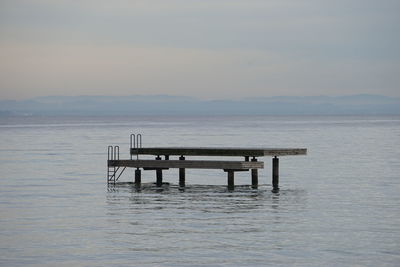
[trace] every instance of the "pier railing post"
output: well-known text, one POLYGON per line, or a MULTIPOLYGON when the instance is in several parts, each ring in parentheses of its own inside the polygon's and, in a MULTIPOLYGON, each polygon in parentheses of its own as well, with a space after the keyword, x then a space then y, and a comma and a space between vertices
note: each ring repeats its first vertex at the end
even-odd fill
POLYGON ((272 182, 273 192, 278 192, 279 190, 279 158, 278 158, 275 156, 272 161, 272 182))
MULTIPOLYGON (((255 189, 258 187, 258 169, 251 169, 252 183, 252 188, 255 189)), ((257 162, 257 160, 254 156, 251 161, 253 162, 257 162)))
MULTIPOLYGON (((185 185, 185 168, 179 168, 179 185, 180 187, 184 187, 185 185)), ((185 157, 184 156, 180 156, 179 159, 180 160, 185 160, 185 157)))
MULTIPOLYGON (((163 177, 162 176, 162 169, 156 169, 156 185, 157 187, 161 187, 162 185, 162 181, 163 177)), ((162 157, 158 156, 154 159, 159 160, 161 160, 161 158, 162 157)))

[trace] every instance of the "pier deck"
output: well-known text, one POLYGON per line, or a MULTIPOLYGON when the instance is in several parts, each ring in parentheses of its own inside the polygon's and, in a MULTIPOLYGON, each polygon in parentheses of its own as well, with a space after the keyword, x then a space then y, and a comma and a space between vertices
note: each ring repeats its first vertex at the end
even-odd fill
POLYGON ((279 156, 302 155, 307 155, 307 148, 251 148, 227 147, 141 147, 141 134, 135 140, 135 135, 131 135, 130 159, 119 159, 119 146, 108 146, 108 183, 112 182, 115 183, 127 167, 132 168, 136 168, 135 173, 135 184, 140 187, 141 181, 141 172, 140 167, 144 170, 156 170, 156 182, 157 186, 162 186, 162 171, 171 168, 179 168, 179 186, 185 187, 185 169, 191 168, 200 169, 220 169, 228 173, 228 189, 234 189, 234 172, 251 170, 252 187, 257 189, 258 183, 258 169, 264 168, 264 162, 258 161, 257 157, 272 156, 272 185, 274 191, 279 191, 279 156), (244 157, 244 161, 234 160, 186 160, 186 156, 215 157, 244 157), (152 155, 156 156, 154 160, 148 159, 139 159, 139 155, 152 155), (178 160, 173 160, 169 158, 172 156, 179 156, 178 160), (165 157, 162 160, 161 156, 165 157))
POLYGON ((131 154, 134 155, 138 154, 141 155, 171 155, 194 156, 241 156, 245 157, 247 156, 251 157, 272 156, 307 155, 307 149, 303 148, 249 148, 227 147, 147 147, 145 148, 131 148, 131 154))

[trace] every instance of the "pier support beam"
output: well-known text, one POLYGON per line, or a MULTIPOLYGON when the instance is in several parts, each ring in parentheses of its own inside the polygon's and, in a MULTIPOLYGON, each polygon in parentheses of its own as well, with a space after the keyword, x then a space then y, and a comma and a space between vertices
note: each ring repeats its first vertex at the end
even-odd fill
MULTIPOLYGON (((179 168, 179 186, 181 187, 185 187, 185 168, 179 168)), ((185 160, 185 157, 184 156, 180 156, 179 159, 180 160, 185 160)))
POLYGON ((275 156, 272 161, 272 182, 273 192, 278 192, 279 190, 279 158, 278 158, 275 156))
MULTIPOLYGON (((163 181, 162 173, 162 169, 156 169, 156 185, 157 187, 161 187, 162 185, 162 179, 163 181)), ((162 157, 158 156, 154 159, 159 160, 161 160, 161 158, 162 157)))
POLYGON ((141 183, 141 171, 138 167, 135 171, 135 185, 140 187, 141 183))
POLYGON ((228 176, 228 190, 234 190, 234 171, 232 170, 227 170, 228 176))
MULTIPOLYGON (((251 169, 252 184, 252 188, 255 189, 259 188, 258 187, 258 169, 251 169)), ((257 162, 257 160, 254 156, 251 161, 253 162, 257 162)))

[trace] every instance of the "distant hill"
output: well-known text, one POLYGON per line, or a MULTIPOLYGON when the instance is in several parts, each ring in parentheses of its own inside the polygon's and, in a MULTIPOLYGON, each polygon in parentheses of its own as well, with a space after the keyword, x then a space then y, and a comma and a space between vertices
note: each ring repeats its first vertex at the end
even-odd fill
POLYGON ((18 101, 12 100, 0 100, 0 116, 19 115, 76 115, 80 116, 129 115, 297 115, 371 115, 400 114, 400 98, 396 98, 379 95, 363 95, 340 96, 336 97, 326 96, 286 96, 247 98, 239 100, 202 100, 190 97, 181 96, 159 95, 104 96, 47 96, 18 101))

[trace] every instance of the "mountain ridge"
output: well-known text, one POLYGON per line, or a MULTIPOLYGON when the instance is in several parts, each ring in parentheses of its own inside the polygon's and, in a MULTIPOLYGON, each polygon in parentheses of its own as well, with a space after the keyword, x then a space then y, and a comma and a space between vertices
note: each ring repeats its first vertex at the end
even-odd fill
POLYGON ((289 96, 255 97, 239 99, 224 99, 204 100, 186 96, 160 95, 138 95, 116 96, 97 95, 93 96, 44 96, 21 100, 0 100, 0 116, 43 115, 74 115, 79 116, 98 115, 102 116, 111 115, 297 115, 400 115, 400 98, 381 95, 360 94, 358 95, 328 96, 323 95, 317 96, 289 96))

